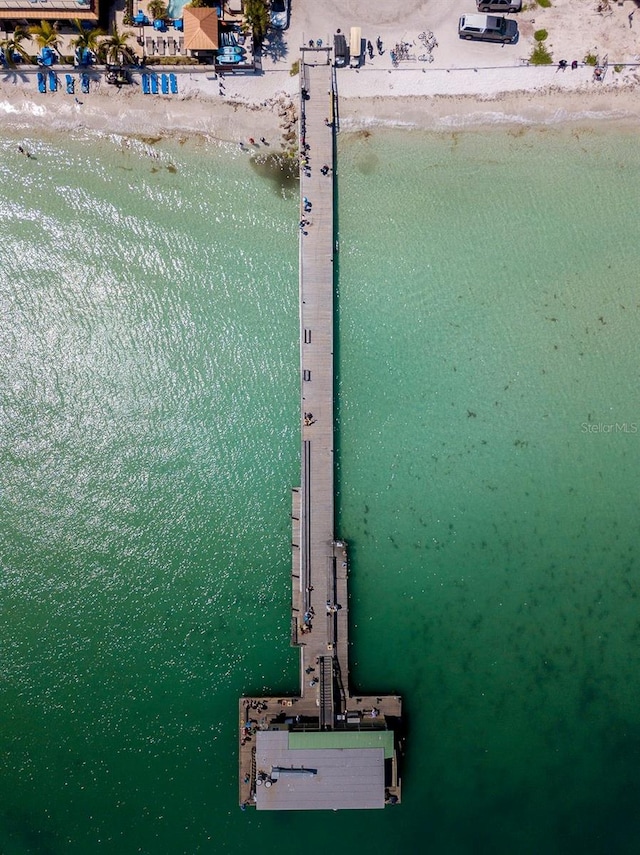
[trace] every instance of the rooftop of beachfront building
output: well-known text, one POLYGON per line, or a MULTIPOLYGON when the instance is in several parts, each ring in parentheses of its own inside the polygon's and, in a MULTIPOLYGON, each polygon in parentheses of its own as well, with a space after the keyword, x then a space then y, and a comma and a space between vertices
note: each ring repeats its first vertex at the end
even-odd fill
MULTIPOLYGON (((165 3, 166 14, 156 19, 149 8, 151 0, 131 0, 123 5, 109 7, 106 0, 80 0, 0 0, 0 40, 8 38, 18 26, 29 28, 45 22, 53 25, 57 36, 53 49, 59 53, 63 62, 73 55, 78 32, 74 24, 77 19, 87 30, 99 25, 111 32, 114 25, 125 38, 133 63, 172 64, 202 62, 216 65, 221 62, 225 71, 231 71, 235 65, 240 69, 253 68, 254 57, 251 35, 244 31, 241 1, 221 2, 209 7, 191 7, 188 0, 169 0, 165 3), (104 23, 107 11, 109 24, 104 23)), ((36 41, 34 36, 22 45, 31 54, 36 54, 36 41)), ((15 53, 15 59, 19 62, 26 58, 22 52, 22 59, 15 53)))
POLYGON ((99 15, 99 0, 0 0, 0 21, 16 21, 65 20, 75 20, 97 22, 99 15))

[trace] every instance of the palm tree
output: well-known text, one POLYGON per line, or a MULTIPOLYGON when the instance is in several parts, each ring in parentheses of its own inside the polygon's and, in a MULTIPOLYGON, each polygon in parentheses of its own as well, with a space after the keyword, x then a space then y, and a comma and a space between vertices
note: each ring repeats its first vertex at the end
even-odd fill
POLYGON ((74 49, 83 51, 88 50, 94 53, 97 52, 100 44, 98 40, 102 36, 106 35, 105 31, 99 28, 88 30, 84 28, 82 23, 78 18, 72 22, 78 33, 70 42, 74 49))
POLYGON ((3 49, 6 62, 9 67, 14 68, 16 63, 13 58, 14 54, 18 54, 26 61, 30 61, 30 57, 26 49, 22 46, 22 42, 26 40, 31 40, 31 36, 27 29, 21 26, 16 26, 13 33, 12 37, 5 39, 0 42, 0 47, 3 49))
POLYGON ((112 33, 104 39, 101 46, 106 49, 106 58, 112 60, 113 64, 124 63, 132 63, 134 58, 134 52, 129 45, 127 40, 135 34, 131 31, 127 31, 119 32, 117 27, 114 23, 112 33))
POLYGON ((168 18, 168 8, 166 3, 161 0, 150 0, 147 7, 150 15, 155 19, 160 20, 164 20, 168 18))
POLYGON ((48 47, 52 49, 58 49, 59 34, 55 25, 45 20, 41 20, 40 24, 29 27, 29 32, 34 38, 39 48, 48 47))
POLYGON ((252 32, 253 39, 256 45, 261 44, 268 30, 270 23, 270 18, 269 9, 266 0, 245 0, 244 5, 244 17, 252 32))

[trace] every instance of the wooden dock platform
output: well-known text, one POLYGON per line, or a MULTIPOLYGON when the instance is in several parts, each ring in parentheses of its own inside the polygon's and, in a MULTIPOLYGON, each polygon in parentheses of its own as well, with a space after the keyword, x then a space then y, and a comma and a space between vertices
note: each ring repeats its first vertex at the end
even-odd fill
MULTIPOLYGON (((330 48, 301 49, 299 133, 300 177, 300 248, 299 252, 301 484, 292 490, 292 592, 291 643, 300 649, 300 693, 294 698, 241 698, 239 705, 240 760, 240 805, 269 809, 313 809, 313 799, 279 805, 264 797, 260 784, 270 787, 284 770, 278 765, 273 780, 256 765, 256 746, 265 731, 335 732, 352 741, 354 732, 396 730, 402 717, 402 702, 398 696, 356 697, 350 694, 348 650, 348 582, 349 564, 347 544, 335 535, 334 436, 334 263, 335 241, 334 218, 336 98, 330 48)), ((384 804, 400 802, 401 791, 396 751, 392 762, 385 766, 384 804)), ((379 807, 363 795, 362 804, 350 803, 348 807, 379 807)), ((295 781, 300 792, 311 786, 301 775, 295 781)), ((335 806, 341 806, 338 796, 331 792, 335 806)))

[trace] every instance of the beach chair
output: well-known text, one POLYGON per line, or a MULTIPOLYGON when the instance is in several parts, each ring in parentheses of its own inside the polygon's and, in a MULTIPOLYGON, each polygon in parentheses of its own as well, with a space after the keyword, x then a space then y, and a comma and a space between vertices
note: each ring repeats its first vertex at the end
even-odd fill
POLYGON ((54 63, 56 59, 56 54, 51 48, 47 47, 43 47, 37 57, 37 61, 39 65, 42 65, 47 67, 51 67, 54 63))
POLYGON ((157 41, 157 53, 162 56, 166 55, 165 54, 166 43, 164 39, 160 37, 157 41))
POLYGON ((170 38, 168 41, 168 52, 170 56, 175 56, 176 52, 176 43, 174 38, 170 38))
POLYGON ((145 51, 148 56, 152 56, 154 53, 154 42, 152 37, 147 36, 145 40, 145 51))
POLYGON ((158 77, 156 73, 152 73, 150 77, 151 83, 151 94, 157 95, 159 90, 158 83, 158 77))
POLYGON ((74 94, 75 90, 75 83, 74 79, 72 75, 67 73, 66 76, 66 90, 67 94, 74 94))
POLYGON ((184 37, 179 37, 178 48, 178 52, 180 53, 184 53, 184 37))
POLYGON ((170 88, 171 94, 178 94, 178 85, 177 78, 175 73, 170 73, 169 76, 170 88))
POLYGON ((147 95, 151 93, 149 73, 143 73, 141 78, 142 86, 142 90, 143 94, 147 95))
POLYGON ((81 90, 83 94, 88 94, 90 90, 90 79, 88 73, 85 72, 81 74, 81 90))
POLYGON ((52 70, 48 70, 48 82, 50 91, 54 92, 57 91, 58 85, 57 74, 52 70))
POLYGON ((46 81, 44 72, 38 70, 37 77, 38 85, 38 89, 40 93, 46 93, 46 81))
POLYGON ((167 74, 163 73, 161 76, 161 88, 162 94, 167 95, 169 94, 169 80, 167 74))

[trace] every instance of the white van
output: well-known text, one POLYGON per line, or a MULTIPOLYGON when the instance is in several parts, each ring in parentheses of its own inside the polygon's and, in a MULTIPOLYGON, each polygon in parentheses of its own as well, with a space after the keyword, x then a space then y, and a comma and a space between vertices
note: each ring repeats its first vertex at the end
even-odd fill
POLYGON ((350 66, 354 68, 362 66, 362 60, 364 55, 365 43, 361 36, 361 27, 350 27, 350 43, 349 47, 350 51, 350 66))

